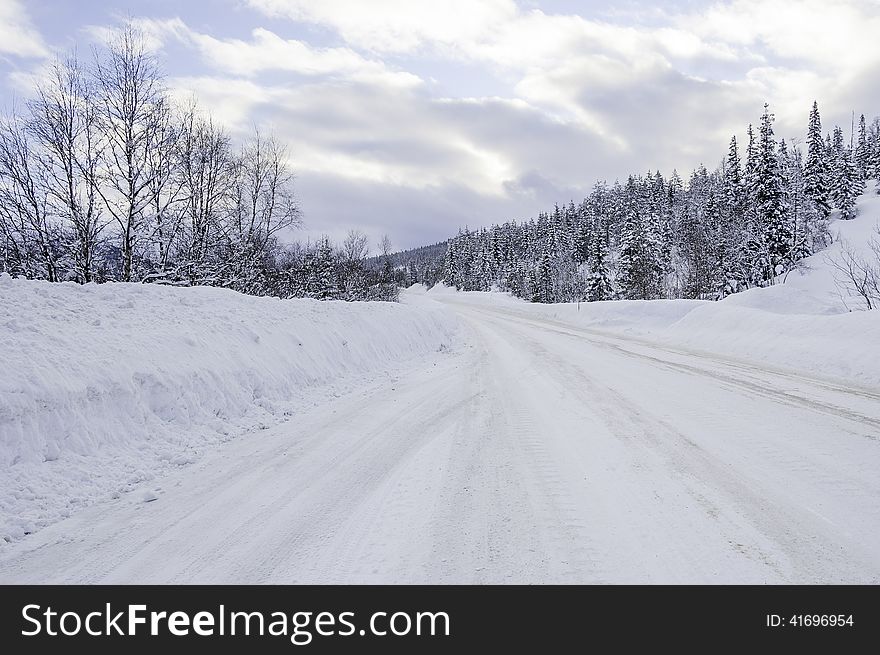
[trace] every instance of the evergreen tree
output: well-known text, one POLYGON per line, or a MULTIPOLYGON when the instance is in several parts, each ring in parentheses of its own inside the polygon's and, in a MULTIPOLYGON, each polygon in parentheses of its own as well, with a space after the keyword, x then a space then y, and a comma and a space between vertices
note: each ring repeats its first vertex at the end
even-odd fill
POLYGON ((624 299, 653 299, 659 296, 661 270, 657 256, 656 245, 653 241, 651 232, 640 212, 638 202, 631 198, 626 209, 626 216, 621 235, 621 246, 619 266, 619 283, 624 299))
POLYGON ((737 207, 741 204, 742 196, 742 173, 736 138, 734 135, 730 142, 728 154, 724 166, 724 197, 725 201, 729 207, 737 207))
POLYGON ((555 301, 553 290, 553 275, 550 250, 551 245, 549 241, 545 241, 544 247, 537 264, 535 271, 535 285, 533 297, 533 302, 547 303, 551 303, 555 301))
POLYGON ((830 177, 829 154, 821 134, 821 121, 817 104, 815 100, 810 115, 807 139, 807 157, 804 174, 804 192, 814 205, 816 211, 821 219, 827 218, 830 213, 830 177))
POLYGON ((747 219, 753 222, 756 218, 755 213, 753 210, 756 206, 756 198, 758 182, 758 157, 759 151, 756 142, 752 124, 750 124, 747 131, 748 137, 747 155, 744 176, 744 183, 746 206, 750 209, 747 219))
POLYGON ((854 154, 844 141, 843 130, 837 125, 834 130, 832 144, 833 168, 831 194, 834 205, 841 213, 841 219, 848 220, 854 218, 856 213, 855 202, 862 189, 863 183, 859 177, 857 165, 854 154))
POLYGON ((880 117, 873 119, 869 132, 868 139, 868 162, 867 179, 877 179, 880 186, 880 117))
POLYGON ((592 301, 601 301, 613 299, 613 291, 609 277, 608 266, 608 234, 600 214, 595 219, 593 224, 591 241, 590 274, 587 290, 587 300, 592 301))
POLYGON ((837 157, 833 193, 836 207, 840 210, 840 217, 844 220, 849 220, 856 217, 856 199, 861 191, 856 166, 851 151, 844 146, 837 157))
POLYGON ((711 224, 717 220, 718 204, 713 196, 712 181, 706 168, 701 165, 690 177, 684 204, 678 227, 678 254, 679 258, 678 273, 679 291, 682 296, 689 298, 704 298, 712 291, 711 273, 711 265, 713 258, 712 246, 708 232, 711 224))
POLYGON ((769 112, 769 105, 765 104, 760 126, 760 140, 756 166, 754 199, 758 223, 759 234, 761 239, 759 252, 760 266, 763 270, 763 281, 768 282, 784 271, 785 263, 789 256, 791 234, 787 224, 786 209, 780 169, 776 151, 776 144, 772 125, 775 116, 769 112))
POLYGON ((312 261, 314 271, 313 276, 312 297, 322 300, 337 298, 339 294, 339 290, 334 253, 329 238, 325 236, 320 240, 312 261))
POLYGON ((860 182, 864 182, 868 178, 869 162, 870 156, 867 134, 866 123, 864 114, 861 114, 859 121, 858 136, 857 144, 855 152, 855 163, 857 175, 860 182))

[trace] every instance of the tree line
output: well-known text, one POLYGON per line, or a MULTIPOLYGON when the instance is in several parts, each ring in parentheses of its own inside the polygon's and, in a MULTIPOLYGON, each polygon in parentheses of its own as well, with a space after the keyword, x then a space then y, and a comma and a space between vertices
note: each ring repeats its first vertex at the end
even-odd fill
POLYGON ((293 191, 294 178, 286 146, 256 129, 244 142, 236 143, 213 118, 194 103, 172 103, 157 57, 147 49, 143 33, 129 23, 85 62, 74 54, 55 61, 49 73, 37 83, 31 98, 0 121, 0 269, 16 276, 50 281, 103 282, 113 281, 222 286, 249 294, 354 299, 395 299, 397 292, 386 269, 366 266, 366 237, 357 233, 337 249, 326 239, 310 246, 288 245, 291 230, 301 225, 301 211, 293 191))
POLYGON ((473 231, 465 229, 449 242, 443 263, 443 279, 460 290, 499 289, 538 303, 623 299, 690 298, 717 299, 750 287, 771 285, 803 259, 831 243, 828 223, 834 209, 843 221, 856 217, 856 199, 864 190, 866 180, 880 178, 880 118, 867 125, 863 114, 848 143, 840 126, 823 136, 818 104, 814 103, 810 113, 805 152, 798 141, 776 140, 773 128, 774 117, 766 104, 757 131, 750 124, 744 162, 736 138, 732 137, 727 155, 711 173, 702 164, 684 181, 675 170, 668 179, 659 172, 629 176, 625 182, 597 182, 589 196, 576 206, 573 202, 523 222, 512 221, 473 231))

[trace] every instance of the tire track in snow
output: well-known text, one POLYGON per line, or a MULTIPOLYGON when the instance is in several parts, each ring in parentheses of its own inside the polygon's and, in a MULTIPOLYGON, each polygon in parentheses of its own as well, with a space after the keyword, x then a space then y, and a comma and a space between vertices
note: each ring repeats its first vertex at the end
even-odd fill
POLYGON ((590 336, 590 345, 614 350, 622 355, 640 360, 648 360, 657 365, 700 376, 713 378, 762 397, 771 396, 782 402, 805 407, 811 410, 841 417, 862 425, 867 425, 878 429, 872 434, 862 434, 872 440, 880 439, 880 404, 880 395, 864 390, 830 383, 807 377, 759 367, 752 367, 700 353, 672 349, 635 338, 611 337, 607 334, 589 329, 562 325, 552 321, 528 319, 509 312, 502 312, 481 308, 475 311, 490 317, 495 314, 502 314, 514 322, 572 337, 590 336), (636 343, 653 351, 668 352, 686 356, 692 360, 705 360, 717 367, 731 368, 754 375, 766 375, 794 381, 814 387, 821 392, 829 391, 877 402, 875 415, 869 415, 823 401, 814 397, 808 398, 789 392, 777 389, 765 379, 764 384, 732 375, 725 375, 716 370, 686 363, 672 361, 653 355, 628 349, 636 343))
MULTIPOLYGON (((724 513, 720 508, 735 505, 742 518, 771 540, 771 545, 743 544, 742 520, 724 527, 730 546, 770 568, 774 578, 814 581, 821 581, 828 571, 837 571, 841 581, 863 581, 867 570, 874 581, 879 579, 877 558, 868 544, 850 544, 846 556, 841 555, 839 544, 833 533, 806 535, 803 528, 825 518, 810 509, 790 504, 780 507, 753 488, 754 480, 747 479, 706 451, 667 421, 644 411, 635 399, 625 396, 585 374, 583 369, 545 346, 545 342, 520 324, 499 323, 515 332, 520 340, 526 342, 564 389, 575 390, 584 404, 597 403, 602 410, 596 415, 617 435, 624 439, 632 439, 662 456, 664 468, 686 482, 687 491, 709 516, 718 521, 724 513), (718 502, 711 500, 719 491, 724 495, 718 502), (774 544, 780 546, 781 550, 766 547, 774 544)), ((787 470, 812 476, 822 475, 821 471, 803 465, 803 460, 790 457, 783 460, 787 470)), ((611 349, 632 358, 638 355, 618 348, 611 349)), ((566 331, 556 331, 573 339, 581 338, 566 331)), ((663 368, 677 373, 681 369, 673 366, 663 368)), ((835 486, 840 487, 840 478, 834 478, 835 486)))

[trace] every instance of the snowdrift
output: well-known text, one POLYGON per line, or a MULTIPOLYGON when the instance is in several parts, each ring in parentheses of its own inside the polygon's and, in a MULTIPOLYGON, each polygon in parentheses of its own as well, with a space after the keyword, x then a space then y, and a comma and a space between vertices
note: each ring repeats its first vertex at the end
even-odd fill
POLYGON ((588 303, 532 304, 503 293, 459 292, 439 284, 425 293, 426 297, 446 302, 503 305, 507 311, 553 319, 575 325, 617 333, 621 332, 680 348, 695 350, 733 359, 759 361, 767 365, 822 377, 838 378, 849 383, 874 387, 880 386, 880 311, 860 311, 859 299, 847 296, 838 283, 839 274, 831 264, 845 245, 861 256, 870 256, 868 244, 871 238, 880 239, 877 232, 880 221, 880 200, 873 181, 868 181, 866 193, 859 200, 859 215, 850 221, 833 220, 830 227, 834 242, 826 249, 804 260, 801 267, 770 287, 753 289, 730 296, 719 302, 691 300, 615 301, 588 303))
POLYGON ((297 409, 339 394, 370 377, 388 375, 410 361, 442 356, 455 340, 457 326, 449 311, 433 306, 381 303, 352 303, 256 298, 213 287, 182 289, 136 284, 76 285, 17 280, 0 273, 0 545, 62 518, 95 500, 135 490, 165 470, 193 462, 211 445, 287 420, 297 409))

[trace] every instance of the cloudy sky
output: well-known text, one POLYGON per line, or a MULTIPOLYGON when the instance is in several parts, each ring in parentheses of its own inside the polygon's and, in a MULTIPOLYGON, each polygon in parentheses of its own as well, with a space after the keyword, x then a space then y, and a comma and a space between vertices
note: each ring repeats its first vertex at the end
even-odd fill
POLYGON ((531 216, 556 202, 581 199, 597 179, 610 180, 650 169, 689 171, 702 162, 714 167, 726 151, 731 134, 742 135, 768 101, 777 116, 777 135, 802 139, 811 100, 818 99, 826 125, 836 121, 849 128, 851 109, 872 117, 880 112, 880 0, 822 1, 739 0, 717 3, 494 0, 0 0, 0 95, 6 108, 27 96, 32 75, 56 54, 76 47, 81 54, 128 15, 140 22, 162 60, 172 92, 182 97, 193 94, 238 136, 256 124, 270 126, 290 147, 306 223, 301 239, 326 233, 338 239, 349 227, 362 227, 375 238, 387 231, 398 248, 439 241, 459 228, 531 216))

